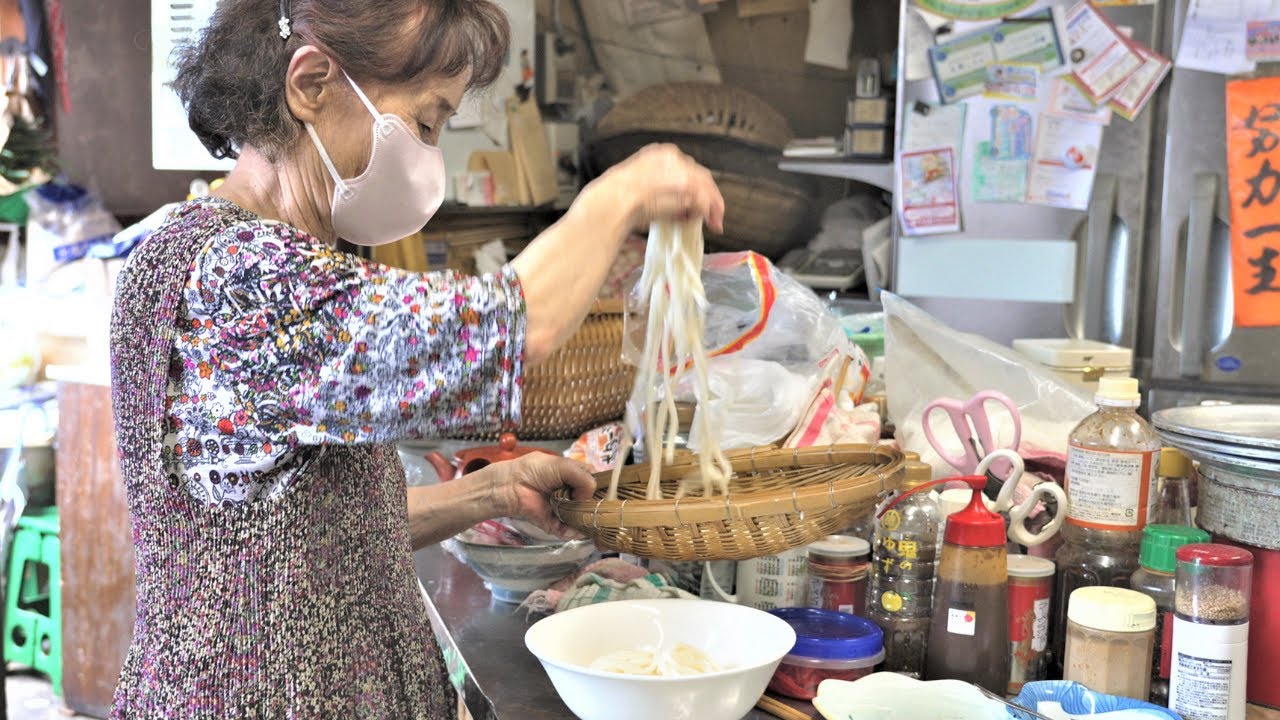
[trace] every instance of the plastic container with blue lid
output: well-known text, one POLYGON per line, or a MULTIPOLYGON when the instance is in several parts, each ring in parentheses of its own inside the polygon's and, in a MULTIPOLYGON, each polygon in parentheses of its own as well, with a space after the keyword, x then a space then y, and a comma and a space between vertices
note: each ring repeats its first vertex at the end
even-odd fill
POLYGON ((825 679, 855 680, 871 673, 884 660, 883 631, 871 620, 842 612, 811 608, 782 608, 770 612, 786 622, 795 630, 797 637, 795 646, 783 659, 769 685, 774 692, 807 701, 816 696, 818 684, 825 679))

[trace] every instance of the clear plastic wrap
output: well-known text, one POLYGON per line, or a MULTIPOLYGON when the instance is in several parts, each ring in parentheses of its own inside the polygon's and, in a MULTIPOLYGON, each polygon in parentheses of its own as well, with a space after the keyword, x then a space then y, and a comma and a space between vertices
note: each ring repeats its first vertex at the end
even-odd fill
MULTIPOLYGON (((1010 349, 980 336, 956 331, 900 297, 884 291, 881 296, 885 312, 886 358, 885 382, 890 415, 896 425, 898 441, 903 448, 918 452, 934 469, 935 477, 944 477, 952 471, 925 439, 921 414, 926 405, 939 397, 968 398, 983 390, 999 390, 1017 403, 1021 416, 1022 430, 1018 453, 1027 459, 1049 456, 1065 458, 1068 436, 1079 421, 1096 409, 1084 391, 1062 381, 1048 371, 1010 349)), ((1006 442, 1014 436, 1008 413, 991 413, 994 436, 1006 442)), ((961 451, 958 444, 950 450, 961 451)))
MULTIPOLYGON (((834 351, 856 358, 855 367, 867 366, 865 355, 849 341, 841 324, 813 291, 777 270, 767 259, 751 251, 706 255, 702 275, 707 303, 704 342, 709 358, 709 380, 714 400, 696 411, 717 413, 717 426, 723 429, 722 449, 751 447, 771 443, 789 435, 811 400, 822 375, 820 363, 834 351)), ((636 365, 641 364, 649 301, 636 292, 638 273, 633 273, 628 294, 623 346, 625 360, 636 365)), ((860 399, 866 373, 857 373, 853 384, 845 390, 860 399)), ((642 418, 645 410, 634 397, 629 405, 629 417, 642 418)), ((691 438, 690 446, 697 450, 697 438, 691 438)), ((691 393, 677 400, 692 400, 691 393)), ((638 440, 640 428, 632 428, 638 440)))

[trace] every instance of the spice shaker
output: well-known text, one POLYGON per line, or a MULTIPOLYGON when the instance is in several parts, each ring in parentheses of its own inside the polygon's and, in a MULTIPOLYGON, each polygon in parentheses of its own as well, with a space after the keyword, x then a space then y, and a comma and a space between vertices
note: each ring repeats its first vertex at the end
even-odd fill
POLYGON ((1149 696, 1151 676, 1150 672, 1157 612, 1154 599, 1135 591, 1111 587, 1087 587, 1075 590, 1069 599, 1064 679, 1078 682, 1095 692, 1144 700, 1149 696))
POLYGON ((1058 573, 1055 591, 1054 662, 1061 669, 1069 598, 1077 588, 1091 586, 1128 587, 1132 573, 1137 570, 1142 532, 1154 502, 1158 454, 1162 445, 1156 432, 1137 412, 1141 397, 1137 380, 1131 378, 1101 377, 1095 399, 1098 410, 1081 421, 1069 435, 1065 488, 1068 499, 1067 517, 1061 531, 1064 543, 1055 556, 1058 573))
POLYGON ((957 679, 976 684, 994 693, 1003 694, 1009 681, 1009 637, 1006 539, 1003 519, 985 507, 982 492, 988 480, 982 475, 952 479, 967 483, 973 490, 970 505, 948 518, 939 557, 932 622, 927 649, 926 677, 930 679, 957 679))
POLYGON ((1244 720, 1246 716, 1246 682, 1250 600, 1253 558, 1248 550, 1221 544, 1189 544, 1177 550, 1172 666, 1170 684, 1170 708, 1189 720, 1244 720))
POLYGON ((1026 555, 1008 555, 1008 572, 1010 663, 1010 673, 1007 695, 1017 695, 1026 682, 1046 679, 1046 655, 1049 631, 1049 616, 1055 567, 1053 562, 1043 558, 1026 555))
POLYGON ((908 462, 902 486, 879 507, 873 538, 874 547, 867 603, 868 617, 878 624, 884 632, 886 656, 884 670, 902 673, 918 678, 924 674, 942 517, 937 502, 927 490, 932 474, 930 466, 919 462, 908 462))
POLYGON ((1175 585, 1176 549, 1188 544, 1209 542, 1209 533, 1197 528, 1179 525, 1153 524, 1145 527, 1140 558, 1140 568, 1131 576, 1131 588, 1151 597, 1157 605, 1157 621, 1151 671, 1152 675, 1150 702, 1167 707, 1171 663, 1175 585))
POLYGON ((809 582, 808 603, 810 607, 843 612, 860 616, 864 615, 869 562, 870 546, 868 542, 860 538, 832 534, 821 541, 810 544, 807 549, 807 565, 809 582))

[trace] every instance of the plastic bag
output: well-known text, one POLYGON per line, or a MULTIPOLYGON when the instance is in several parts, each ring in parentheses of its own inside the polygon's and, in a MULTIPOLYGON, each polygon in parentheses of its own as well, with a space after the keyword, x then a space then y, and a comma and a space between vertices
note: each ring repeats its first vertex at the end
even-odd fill
MULTIPOLYGON (((725 449, 754 447, 775 442, 790 433, 811 401, 821 375, 821 362, 834 352, 851 357, 856 371, 845 389, 860 399, 867 375, 860 370, 869 365, 864 354, 849 341, 839 321, 813 291, 783 273, 762 256, 752 252, 712 254, 705 257, 702 278, 708 303, 704 341, 709 357, 709 386, 714 398, 696 411, 716 413, 716 426, 722 429, 721 447, 725 449)), ((642 362, 648 303, 636 290, 638 274, 632 274, 624 332, 624 358, 633 365, 642 362)), ((632 398, 630 415, 639 418, 646 408, 636 406, 638 399, 632 398)), ((681 399, 694 399, 687 380, 681 399)), ((690 438, 690 447, 697 450, 697 438, 690 438)), ((638 440, 642 428, 632 428, 638 440)))
MULTIPOLYGON (((780 363, 731 355, 711 359, 708 374, 708 385, 714 399, 696 411, 712 413, 712 427, 720 428, 720 445, 722 449, 748 448, 771 443, 787 435, 796 426, 804 409, 804 401, 810 392, 812 377, 789 370, 780 363)), ((691 383, 687 378, 678 391, 682 401, 692 400, 691 383)), ((701 441, 695 424, 687 445, 695 451, 699 451, 701 441)))
MULTIPOLYGON (((1068 436, 1077 423, 1095 409, 1084 392, 1056 378, 1047 370, 1009 349, 982 337, 956 331, 900 297, 884 291, 881 296, 885 311, 886 355, 885 383, 890 415, 897 427, 897 438, 904 449, 916 451, 934 468, 934 477, 945 477, 955 472, 933 449, 924 435, 921 416, 925 406, 937 398, 948 397, 964 400, 983 390, 997 390, 1009 396, 1019 407, 1022 426, 1021 441, 1016 451, 1029 461, 1047 456, 1065 461, 1068 436)), ((1007 443, 1014 435, 1007 412, 990 413, 994 437, 1007 443)), ((935 435, 952 439, 950 450, 958 454, 962 451, 948 424, 945 432, 939 424, 935 435)))
POLYGON ((1074 720, 1078 718, 1090 718, 1096 720, 1178 720, 1179 716, 1168 709, 1135 699, 1096 693, 1078 683, 1070 681, 1037 681, 1026 684, 1014 700, 1016 704, 1056 720, 1074 720))
POLYGON ((84 258, 92 246, 99 243, 111 243, 114 237, 122 228, 113 215, 107 211, 96 194, 76 185, 49 183, 27 193, 25 198, 29 206, 26 284, 30 286, 42 283, 53 269, 60 265, 84 258))

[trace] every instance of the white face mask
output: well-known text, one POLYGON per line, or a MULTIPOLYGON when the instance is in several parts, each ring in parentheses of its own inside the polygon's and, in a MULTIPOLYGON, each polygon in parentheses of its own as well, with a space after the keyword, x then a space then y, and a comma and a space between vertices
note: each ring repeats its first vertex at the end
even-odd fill
POLYGON ((390 113, 380 114, 360 88, 347 76, 348 81, 374 118, 371 156, 365 171, 355 178, 343 180, 338 173, 312 125, 305 123, 307 131, 335 183, 331 212, 333 227, 338 236, 354 244, 366 246, 382 245, 404 238, 421 230, 442 204, 446 188, 446 172, 442 153, 438 148, 422 142, 400 117, 390 113))

